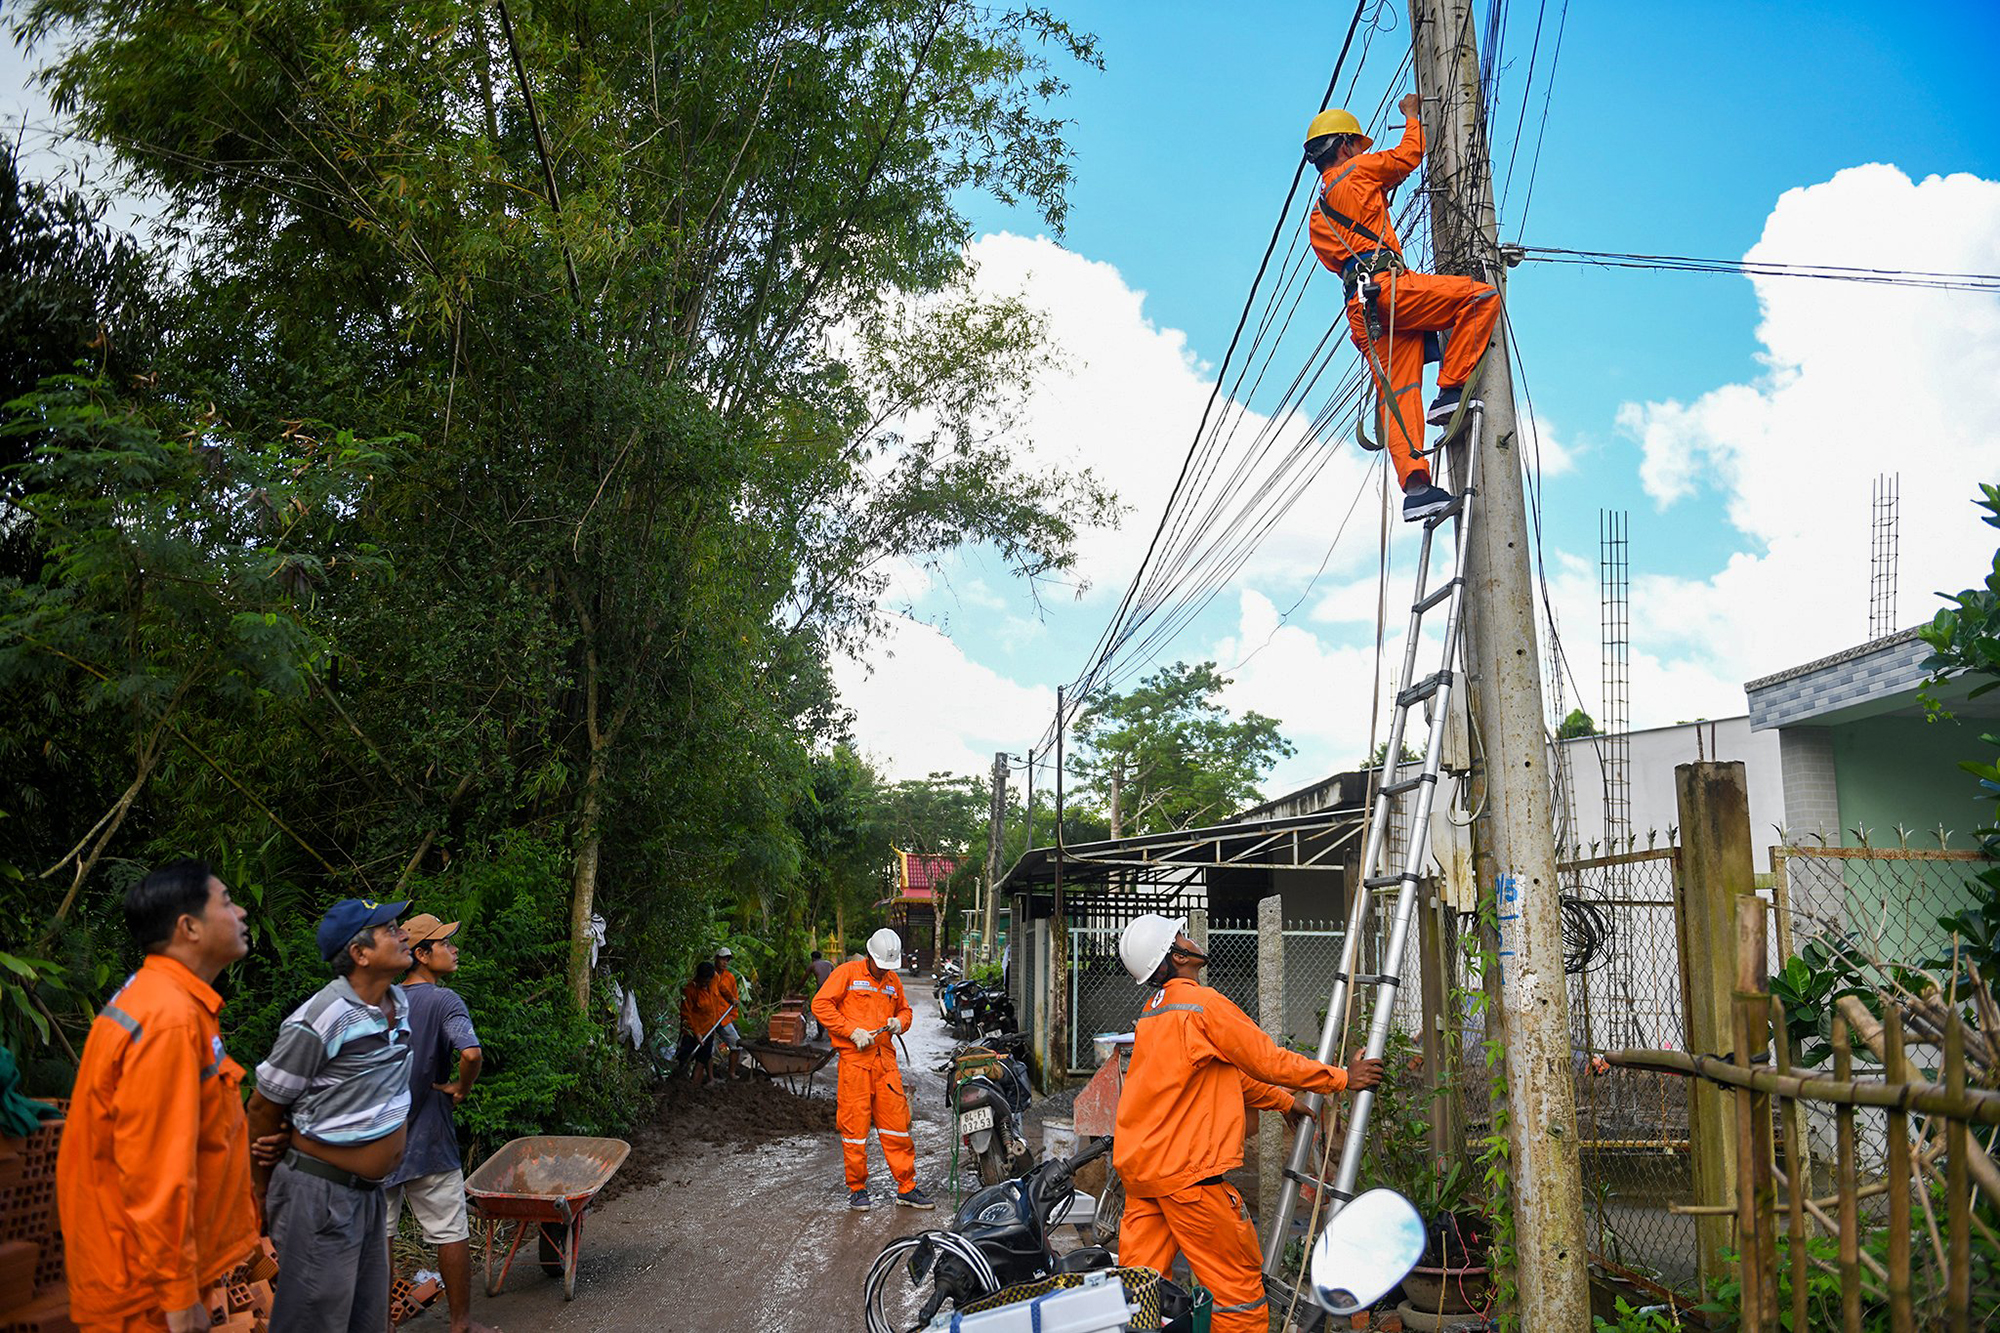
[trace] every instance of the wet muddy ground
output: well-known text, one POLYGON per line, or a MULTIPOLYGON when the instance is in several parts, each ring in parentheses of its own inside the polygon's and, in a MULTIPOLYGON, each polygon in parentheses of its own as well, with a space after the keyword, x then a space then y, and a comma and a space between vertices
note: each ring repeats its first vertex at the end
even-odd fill
MULTIPOLYGON (((511 1333, 769 1330, 773 1333, 857 1333, 862 1328, 861 1285, 869 1266, 890 1237, 944 1224, 951 1202, 949 1125, 937 1065, 951 1050, 926 983, 908 981, 917 1022, 905 1039, 904 1078, 912 1106, 920 1186, 940 1201, 936 1212, 893 1207, 894 1185, 870 1136, 872 1210, 850 1212, 833 1118, 834 1064, 819 1072, 811 1102, 801 1103, 775 1085, 759 1082, 670 1089, 654 1120, 633 1133, 634 1152, 585 1224, 575 1300, 564 1302, 560 1280, 545 1276, 535 1264, 532 1239, 524 1244, 501 1296, 488 1298, 476 1287, 472 1318, 511 1333)), ((436 1333, 446 1327, 441 1301, 408 1329, 436 1333)))

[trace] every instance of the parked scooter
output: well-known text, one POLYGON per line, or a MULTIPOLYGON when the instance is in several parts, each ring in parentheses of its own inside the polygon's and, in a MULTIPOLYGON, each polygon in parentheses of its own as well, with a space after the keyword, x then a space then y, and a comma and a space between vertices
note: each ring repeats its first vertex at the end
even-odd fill
MULTIPOLYGON (((864 1285, 864 1307, 869 1333, 903 1332, 885 1313, 884 1287, 901 1260, 913 1292, 930 1287, 911 1327, 922 1328, 947 1307, 954 1311, 1004 1288, 1058 1273, 1086 1273, 1114 1268, 1115 1256, 1102 1246, 1086 1245, 1057 1256, 1049 1243, 1056 1228, 1078 1211, 1094 1207, 1094 1199, 1073 1189, 1074 1169, 1109 1152, 1112 1140, 1104 1139, 1074 1158, 1052 1158, 1033 1167, 1022 1179, 1005 1181, 976 1192, 961 1205, 947 1230, 923 1232, 891 1241, 871 1267, 864 1285)), ((1193 1305, 1187 1294, 1171 1283, 1161 1283, 1163 1321, 1185 1317, 1193 1305)))
POLYGON ((1004 988, 988 986, 976 980, 968 979, 940 986, 937 991, 941 1015, 955 1035, 967 1041, 989 1043, 994 1039, 1018 1032, 1012 998, 1004 988))
POLYGON ((982 1187, 1026 1174, 1034 1160, 1024 1136, 1024 1116, 1031 1097, 1025 1060, 1025 1040, 1017 1033, 979 1049, 960 1048, 942 1069, 946 1076, 946 1095, 966 1157, 973 1161, 982 1187))

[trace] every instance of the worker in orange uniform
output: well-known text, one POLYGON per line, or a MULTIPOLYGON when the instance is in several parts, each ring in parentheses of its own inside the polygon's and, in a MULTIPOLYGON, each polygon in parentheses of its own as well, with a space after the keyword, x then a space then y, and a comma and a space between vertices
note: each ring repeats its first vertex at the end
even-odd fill
POLYGON ((1413 93, 1399 102, 1407 124, 1397 147, 1377 154, 1357 119, 1348 110, 1322 110, 1309 124, 1303 151, 1322 175, 1318 201, 1310 222, 1311 243, 1322 264, 1342 277, 1351 337, 1363 353, 1377 391, 1379 438, 1391 456, 1404 494, 1404 519, 1415 521, 1443 511, 1452 502, 1420 457, 1422 424, 1446 425, 1459 412, 1469 382, 1490 342, 1499 313, 1496 287, 1468 278, 1408 271, 1389 213, 1390 193, 1419 166, 1424 150, 1419 98, 1413 93), (1426 344, 1442 331, 1449 333, 1438 372, 1438 395, 1419 418, 1426 344))
POLYGON ((245 1070, 225 1053, 218 1016, 224 1001, 212 986, 223 969, 248 953, 247 915, 205 863, 186 859, 153 871, 125 894, 127 928, 146 954, 139 969, 97 1014, 86 1041, 57 1162, 57 1200, 67 1258, 71 1319, 84 1331, 208 1329, 218 1283, 254 1250, 258 1236, 245 1112, 240 1087, 245 1070))
POLYGON ((901 963, 901 941, 894 931, 885 926, 867 940, 866 956, 834 967, 815 995, 811 1009, 838 1053, 836 1129, 841 1139, 850 1209, 870 1208, 866 1143, 871 1122, 897 1187, 896 1204, 917 1209, 934 1208, 934 1201, 916 1186, 910 1110, 892 1045, 894 1035, 908 1030, 914 1016, 897 973, 901 963))
POLYGON ((713 1052, 715 1033, 722 1023, 733 1015, 734 1005, 724 997, 715 983, 715 970, 712 962, 704 961, 697 965, 693 979, 683 987, 679 1007, 681 1030, 674 1063, 679 1072, 697 1071, 696 1086, 707 1084, 713 1076, 713 1052))
POLYGON ((1113 1163, 1127 1194, 1119 1235, 1118 1263, 1169 1272, 1178 1253, 1215 1300, 1212 1321, 1214 1333, 1265 1333, 1268 1323, 1259 1244, 1243 1198, 1224 1176, 1242 1165, 1246 1105, 1281 1112, 1296 1124, 1312 1112, 1289 1088, 1321 1093, 1372 1088, 1382 1080, 1382 1062, 1357 1054, 1344 1070, 1280 1048, 1227 997, 1197 981, 1207 957, 1185 934, 1185 920, 1146 913, 1129 924, 1120 937, 1120 959, 1137 983, 1158 988, 1139 1012, 1131 1061, 1120 1092, 1114 1134, 1113 1163))

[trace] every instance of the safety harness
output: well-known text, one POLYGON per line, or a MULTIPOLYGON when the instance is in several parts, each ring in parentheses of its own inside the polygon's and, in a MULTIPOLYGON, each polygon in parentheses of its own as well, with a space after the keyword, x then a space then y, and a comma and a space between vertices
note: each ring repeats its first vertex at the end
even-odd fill
MULTIPOLYGON (((1360 163, 1358 157, 1318 191, 1318 210, 1335 228, 1335 237, 1350 255, 1338 269, 1346 301, 1359 295, 1363 301, 1364 324, 1370 340, 1366 360, 1379 397, 1412 443, 1412 458, 1421 459, 1426 455, 1422 430, 1411 432, 1376 346, 1385 336, 1393 338, 1394 324, 1393 300, 1386 321, 1381 308, 1381 274, 1399 275, 1409 270, 1402 257, 1380 233, 1333 206, 1329 193, 1360 163), (1361 237, 1376 248, 1357 252, 1348 242, 1342 231, 1361 237)), ((1357 441, 1367 451, 1378 452, 1386 448, 1386 440, 1373 439, 1367 431, 1368 408, 1364 401, 1359 410, 1356 426, 1357 441)), ((1442 362, 1443 341, 1439 332, 1425 331, 1423 363, 1442 362)), ((1457 429, 1463 404, 1446 429, 1446 439, 1457 429)))

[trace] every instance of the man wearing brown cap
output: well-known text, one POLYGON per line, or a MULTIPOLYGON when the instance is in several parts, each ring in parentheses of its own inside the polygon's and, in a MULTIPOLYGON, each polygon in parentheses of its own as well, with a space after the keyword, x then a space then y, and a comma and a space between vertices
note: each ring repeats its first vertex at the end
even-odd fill
POLYGON ((425 1242, 437 1247, 453 1333, 481 1328, 470 1321, 471 1278, 468 1217, 461 1159, 451 1111, 475 1085, 483 1062, 480 1042, 463 1000, 442 983, 459 968, 458 922, 443 922, 426 912, 405 923, 413 963, 401 986, 408 1001, 412 1043, 408 1145, 402 1163, 386 1180, 388 1233, 394 1237, 405 1201, 417 1219, 425 1242), (458 1054, 457 1077, 451 1079, 453 1051, 458 1054))

